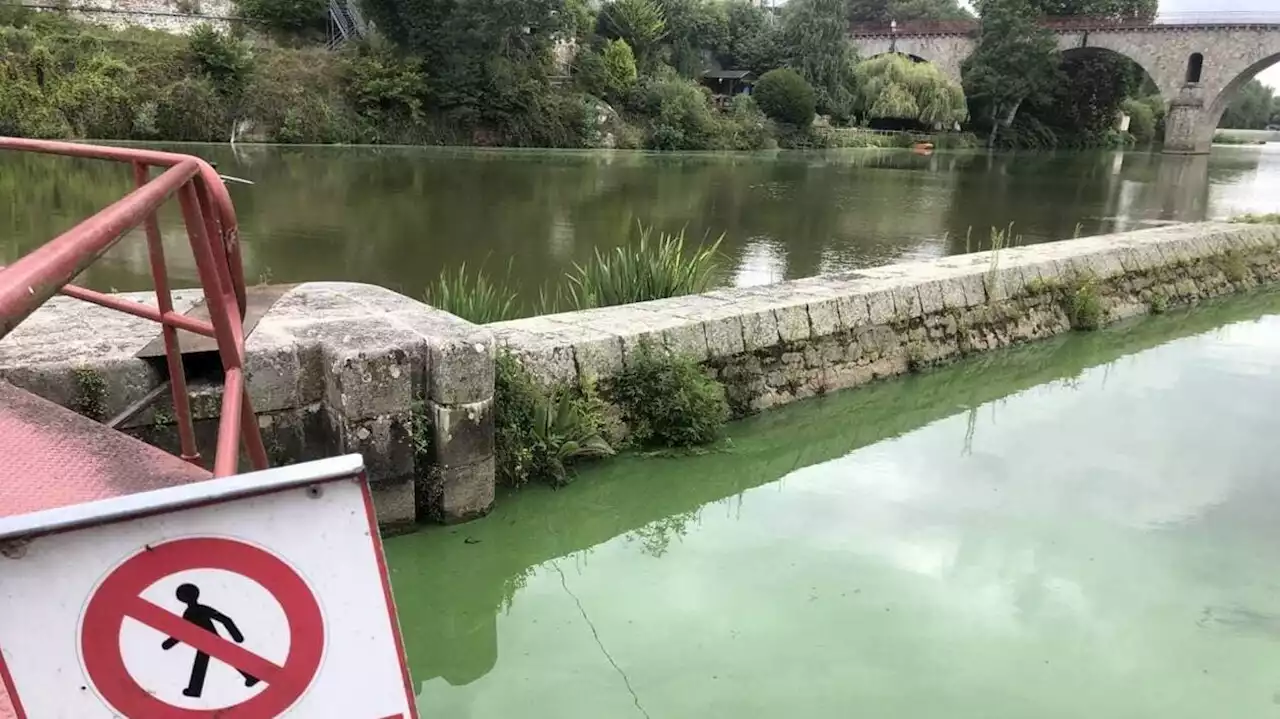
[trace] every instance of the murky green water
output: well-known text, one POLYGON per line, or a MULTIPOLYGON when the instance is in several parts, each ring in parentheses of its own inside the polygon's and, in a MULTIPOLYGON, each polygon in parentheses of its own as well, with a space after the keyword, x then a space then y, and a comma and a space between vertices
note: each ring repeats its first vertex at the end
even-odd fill
POLYGON ((805 402, 734 426, 728 451, 679 459, 630 458, 599 465, 561 492, 530 490, 502 499, 493 515, 476 523, 390 539, 387 552, 423 717, 478 719, 535 718, 853 717, 979 719, 1280 717, 1280 521, 1280 295, 1258 295, 981 358, 928 374, 805 402))
MULTIPOLYGON (((331 279, 373 282, 416 296, 441 269, 485 263, 500 274, 514 257, 513 272, 527 294, 597 249, 618 245, 639 222, 700 237, 725 233, 725 283, 754 284, 894 261, 964 252, 969 228, 975 228, 968 249, 980 249, 991 226, 1011 223, 1027 243, 1095 233, 1128 229, 1155 223, 1276 210, 1280 191, 1280 146, 1216 149, 1211 157, 1181 158, 1140 153, 1032 154, 937 153, 931 156, 888 150, 720 155, 655 155, 638 153, 482 151, 417 148, 299 148, 188 145, 173 147, 217 161, 220 171, 258 183, 230 188, 240 215, 248 278, 278 282, 331 279)), ((105 163, 0 152, 0 264, 44 242, 122 195, 131 182, 128 168, 105 163)), ((149 288, 145 243, 136 241, 120 246, 87 274, 86 283, 104 289, 149 288)), ((176 211, 163 215, 172 269, 186 283, 196 278, 176 211)))

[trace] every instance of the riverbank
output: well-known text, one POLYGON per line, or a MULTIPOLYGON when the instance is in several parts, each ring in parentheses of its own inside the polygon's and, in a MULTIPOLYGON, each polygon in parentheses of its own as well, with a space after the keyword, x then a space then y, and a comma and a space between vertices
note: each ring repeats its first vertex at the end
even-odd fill
MULTIPOLYGON (((586 402, 616 403, 617 379, 644 366, 646 353, 672 353, 674 370, 657 369, 658 381, 690 382, 681 362, 701 365, 719 385, 737 417, 809 397, 927 368, 957 358, 1238 292, 1280 281, 1280 226, 1206 223, 1154 229, 889 266, 769 285, 480 326, 476 326, 384 289, 349 283, 307 283, 289 290, 261 320, 247 341, 249 386, 274 462, 294 462, 335 447, 364 452, 384 524, 403 526, 416 520, 461 521, 489 511, 495 496, 495 426, 503 398, 494 394, 494 364, 503 349, 541 382, 571 388, 586 402)), ((92 406, 105 416, 134 402, 162 379, 158 370, 134 355, 154 337, 154 327, 142 321, 106 318, 74 301, 58 298, 0 344, 0 377, 66 406, 92 406), (96 387, 90 404, 78 395, 96 387)), ((174 442, 171 418, 162 408, 136 417, 132 431, 164 447, 174 442)), ((196 413, 206 430, 216 424, 216 402, 200 401, 196 413)), ((545 415, 546 431, 566 442, 553 413, 545 415)), ((204 399, 215 400, 218 390, 210 387, 204 399)), ((179 299, 185 309, 195 296, 179 299)))

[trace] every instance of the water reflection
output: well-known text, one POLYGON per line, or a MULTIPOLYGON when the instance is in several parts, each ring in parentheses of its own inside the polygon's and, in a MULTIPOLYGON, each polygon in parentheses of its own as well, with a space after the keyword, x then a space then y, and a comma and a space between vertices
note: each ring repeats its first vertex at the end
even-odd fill
MULTIPOLYGON (((231 188, 241 220, 248 276, 283 282, 330 278, 374 282, 414 295, 442 268, 486 263, 498 271, 518 255, 514 271, 526 294, 595 250, 616 245, 641 222, 699 237, 724 235, 729 267, 724 282, 754 283, 983 248, 990 227, 1012 224, 1025 243, 1245 212, 1272 210, 1280 182, 1280 153, 1270 147, 1215 150, 1211 157, 1168 157, 1144 153, 1004 154, 871 150, 723 155, 456 150, 424 148, 305 148, 195 145, 175 147, 217 161, 222 171, 258 183, 231 188)), ((0 165, 0 261, 10 260, 118 198, 130 186, 129 169, 105 163, 3 152, 0 165)), ((145 252, 120 249, 89 271, 87 285, 132 290, 146 285, 145 252)), ((162 217, 172 262, 189 262, 176 209, 168 208, 162 217)), ((189 281, 195 273, 180 265, 176 274, 189 281)))
MULTIPOLYGON (((1145 544, 1117 528, 1159 529, 1198 528, 1191 555, 1212 550, 1203 533, 1241 543, 1280 540, 1271 515, 1278 498, 1260 473, 1269 471, 1256 431, 1275 423, 1266 418, 1280 395, 1277 383, 1250 384, 1240 378, 1273 369, 1280 360, 1280 319, 1215 328, 1280 312, 1280 296, 1258 295, 1116 329, 1049 342, 772 413, 737 427, 732 451, 693 458, 622 460, 602 466, 565 491, 528 491, 500 502, 495 515, 474 524, 390 540, 387 547, 414 677, 435 702, 455 697, 437 683, 466 686, 491 672, 499 660, 499 622, 517 604, 534 607, 506 627, 511 643, 531 632, 526 623, 579 621, 553 612, 544 593, 560 584, 553 571, 567 572, 570 587, 591 586, 596 603, 607 586, 623 605, 641 601, 630 594, 677 590, 641 587, 664 576, 662 566, 621 559, 624 550, 657 559, 682 546, 676 573, 684 582, 704 571, 742 581, 754 562, 796 575, 797 585, 818 580, 804 574, 813 554, 787 568, 786 542, 857 558, 962 587, 964 592, 930 589, 939 603, 968 602, 965 620, 1014 628, 1009 617, 1070 615, 1092 622, 1091 592, 1078 583, 1115 566, 1078 566, 1079 526, 1091 527, 1093 551, 1130 553, 1140 565, 1145 544), (1116 401, 1131 402, 1126 432, 1116 432, 1116 401), (1077 526, 1044 533, 1035 527, 1066 517, 1077 526), (751 520, 726 530, 723 520, 737 517, 749 503, 751 520), (1111 370, 1122 373, 1123 394, 1110 392, 1111 370), (1242 429, 1212 432, 1225 416, 1242 429), (530 580, 551 571, 535 591, 524 591, 530 580), (1139 542, 1126 550, 1106 545, 1111 541, 1139 542), (1252 409, 1239 406, 1245 396, 1257 400, 1252 409), (1013 539, 993 534, 1013 529, 1013 539)), ((612 641, 643 629, 613 626, 612 641)), ((1218 611, 1221 622, 1244 622, 1240 614, 1218 611)), ((735 601, 750 607, 758 600, 744 595, 735 601)), ((715 631, 703 627, 681 641, 715 631)), ((678 595, 652 601, 681 604, 678 595)), ((769 574, 758 582, 787 581, 769 574)), ((1236 586, 1235 574, 1221 585, 1236 586)))

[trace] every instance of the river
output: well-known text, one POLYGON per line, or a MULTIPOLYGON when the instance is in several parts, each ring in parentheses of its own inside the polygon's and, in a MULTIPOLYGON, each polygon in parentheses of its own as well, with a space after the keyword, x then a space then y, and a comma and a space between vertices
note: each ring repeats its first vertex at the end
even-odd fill
POLYGON ((501 499, 491 516, 463 526, 430 528, 385 542, 421 716, 448 719, 667 719, 809 717, 1012 719, 1271 717, 1280 715, 1280 684, 1273 661, 1280 639, 1280 487, 1275 474, 1280 461, 1280 294, 1255 294, 963 361, 936 371, 803 402, 731 426, 731 443, 709 454, 676 458, 630 456, 587 468, 563 491, 533 487, 501 499))
MULTIPOLYGON (((901 150, 662 155, 630 152, 573 152, 451 149, 169 145, 216 162, 221 172, 257 183, 230 187, 240 217, 247 277, 252 281, 350 280, 377 283, 417 297, 441 269, 484 266, 499 277, 507 274, 527 297, 576 262, 623 242, 640 222, 700 239, 724 235, 722 284, 756 284, 857 267, 982 249, 992 226, 1012 226, 1025 244, 1167 223, 1280 210, 1280 146, 1216 148, 1211 156, 1186 158, 1139 152, 1034 154, 946 152, 923 155, 901 150)), ((12 260, 123 195, 131 183, 128 167, 108 163, 0 152, 0 263, 12 260)), ((123 242, 81 280, 99 290, 149 288, 145 242, 123 242)), ((195 272, 175 208, 162 214, 171 269, 183 284, 194 284, 195 272)))

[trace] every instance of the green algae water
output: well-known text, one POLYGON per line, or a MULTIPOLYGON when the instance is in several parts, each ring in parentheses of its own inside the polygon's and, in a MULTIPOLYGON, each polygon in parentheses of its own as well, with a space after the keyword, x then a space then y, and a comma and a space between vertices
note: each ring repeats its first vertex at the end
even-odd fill
POLYGON ((386 549, 422 716, 465 719, 843 717, 980 719, 1280 717, 1280 444, 1280 295, 1259 294, 979 358, 922 375, 808 401, 733 426, 723 451, 678 458, 629 457, 591 467, 564 491, 533 488, 502 498, 492 516, 470 524, 388 539, 386 549))

